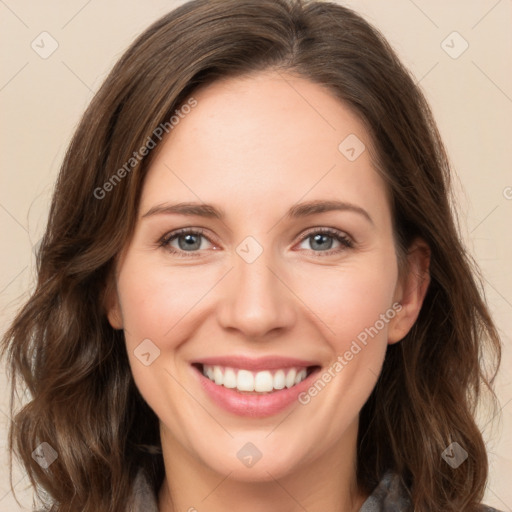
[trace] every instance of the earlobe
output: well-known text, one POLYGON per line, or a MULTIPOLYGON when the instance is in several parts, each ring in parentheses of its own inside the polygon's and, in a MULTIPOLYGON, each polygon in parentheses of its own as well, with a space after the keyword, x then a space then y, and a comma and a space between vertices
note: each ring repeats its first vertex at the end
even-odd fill
POLYGON ((121 313, 117 303, 116 305, 108 310, 107 311, 107 317, 111 326, 115 329, 123 329, 123 323, 121 313))
POLYGON ((115 329, 123 329, 123 323, 119 299, 116 286, 113 279, 109 278, 106 285, 104 294, 103 305, 109 322, 111 326, 115 329))
POLYGON ((393 320, 390 322, 388 332, 388 343, 392 344, 397 342, 404 338, 413 326, 419 314, 430 283, 430 271, 429 273, 431 251, 428 245, 423 239, 417 238, 412 243, 407 253, 407 270, 401 278, 396 290, 395 297, 396 302, 400 303, 402 307, 393 320))

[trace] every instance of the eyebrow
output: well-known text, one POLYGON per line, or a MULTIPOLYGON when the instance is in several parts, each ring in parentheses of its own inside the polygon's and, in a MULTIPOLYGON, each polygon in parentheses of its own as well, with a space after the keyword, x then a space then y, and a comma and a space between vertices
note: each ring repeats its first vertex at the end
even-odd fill
MULTIPOLYGON (((314 200, 293 205, 288 211, 285 216, 289 219, 296 219, 332 211, 349 211, 361 215, 373 225, 374 221, 366 210, 356 205, 347 202, 334 200, 314 200)), ((191 202, 183 202, 175 204, 163 204, 157 205, 149 209, 141 218, 145 218, 156 215, 165 214, 170 215, 175 214, 191 216, 198 216, 208 218, 216 218, 222 221, 226 216, 224 211, 210 204, 191 202)))

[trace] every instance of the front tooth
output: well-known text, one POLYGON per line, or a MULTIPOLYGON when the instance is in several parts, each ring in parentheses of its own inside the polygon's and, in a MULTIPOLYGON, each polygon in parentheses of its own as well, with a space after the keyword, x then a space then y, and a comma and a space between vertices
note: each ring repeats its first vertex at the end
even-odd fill
POLYGON ((301 369, 297 374, 295 378, 295 384, 299 384, 300 382, 306 378, 307 374, 307 370, 305 369, 301 369))
POLYGON ((237 388, 241 391, 254 391, 254 379, 253 375, 250 371, 244 370, 239 370, 237 377, 237 388))
POLYGON ((213 376, 214 380, 217 385, 222 385, 223 383, 223 374, 222 370, 220 366, 214 366, 213 371, 213 376))
POLYGON ((224 381, 223 383, 224 387, 229 388, 235 388, 237 385, 237 378, 236 374, 234 370, 230 368, 226 368, 225 370, 224 377, 224 381))
POLYGON ((285 386, 285 374, 283 370, 279 370, 274 374, 273 381, 273 388, 279 390, 283 389, 285 386))
POLYGON ((268 371, 262 371, 257 373, 255 378, 254 385, 254 390, 257 392, 268 392, 272 391, 273 387, 273 379, 272 374, 268 371))
POLYGON ((291 388, 295 383, 296 374, 296 370, 293 368, 289 370, 286 376, 285 383, 285 384, 287 388, 291 388))

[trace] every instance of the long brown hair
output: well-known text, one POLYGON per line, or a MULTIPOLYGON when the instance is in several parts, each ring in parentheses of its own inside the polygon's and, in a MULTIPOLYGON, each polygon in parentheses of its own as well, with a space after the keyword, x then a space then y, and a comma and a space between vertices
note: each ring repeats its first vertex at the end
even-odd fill
POLYGON ((488 473, 485 445, 473 416, 482 389, 490 389, 500 358, 500 341, 485 303, 475 265, 461 244, 451 207, 449 163, 428 105, 419 89, 381 34, 351 10, 334 3, 294 0, 192 0, 163 17, 146 30, 122 56, 90 104, 77 129, 62 164, 37 262, 38 279, 36 289, 14 320, 3 340, 2 350, 12 374, 12 422, 9 437, 10 448, 25 466, 33 486, 45 492, 58 511, 104 512, 124 510, 137 470, 144 468, 156 493, 164 477, 157 417, 141 397, 131 375, 122 331, 113 330, 106 318, 103 297, 112 277, 115 259, 131 237, 145 174, 157 148, 141 158, 139 151, 162 125, 172 135, 171 116, 184 105, 198 86, 223 78, 270 69, 292 73, 329 88, 336 97, 352 108, 371 132, 376 152, 375 165, 385 177, 390 191, 399 256, 405 253, 411 240, 419 235, 431 246, 431 283, 418 320, 404 340, 388 348, 382 373, 360 416, 357 475, 360 487, 370 493, 387 468, 398 473, 409 490, 416 511, 472 511, 482 498, 488 473), (470 456, 455 472, 440 456, 451 442, 458 442, 470 456), (31 454, 44 441, 59 455, 45 470, 31 454), (16 411, 14 394, 16 388, 28 389, 30 400, 16 411), (482 364, 483 354, 490 354, 494 365, 488 373, 482 364))

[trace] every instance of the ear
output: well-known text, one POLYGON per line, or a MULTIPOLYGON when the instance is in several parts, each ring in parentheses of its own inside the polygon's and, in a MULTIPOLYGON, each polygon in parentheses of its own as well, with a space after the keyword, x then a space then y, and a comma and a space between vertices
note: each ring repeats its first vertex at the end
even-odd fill
POLYGON ((123 322, 119 298, 114 276, 112 274, 107 280, 104 292, 103 301, 103 306, 110 324, 115 329, 123 329, 123 322))
POLYGON ((419 314, 430 283, 430 271, 429 273, 431 250, 427 243, 421 237, 414 240, 406 254, 406 268, 400 274, 395 292, 395 301, 401 305, 401 309, 397 310, 397 315, 389 322, 388 337, 388 343, 393 344, 403 339, 413 326, 419 314))

